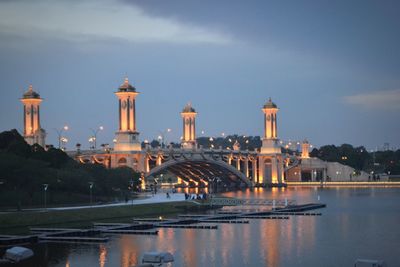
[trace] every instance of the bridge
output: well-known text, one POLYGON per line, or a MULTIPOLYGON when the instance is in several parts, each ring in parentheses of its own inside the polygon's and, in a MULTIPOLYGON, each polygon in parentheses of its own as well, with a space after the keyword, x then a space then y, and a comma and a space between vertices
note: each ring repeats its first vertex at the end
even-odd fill
MULTIPOLYGON (((302 144, 302 155, 283 155, 278 137, 277 117, 279 109, 270 98, 261 109, 263 113, 263 131, 261 148, 254 151, 243 150, 237 141, 233 146, 226 149, 210 147, 205 148, 198 145, 196 137, 196 120, 198 113, 190 103, 185 106, 180 114, 182 121, 182 136, 180 148, 153 148, 148 145, 143 146, 139 136, 136 118, 136 99, 139 94, 126 77, 115 93, 118 100, 118 127, 116 131, 113 147, 105 147, 101 150, 96 150, 96 130, 90 140, 93 146, 91 150, 83 151, 78 146, 76 151, 67 151, 68 155, 80 162, 86 164, 103 164, 106 168, 128 167, 142 174, 142 182, 150 181, 166 173, 176 176, 179 184, 192 187, 218 186, 239 188, 245 186, 264 185, 279 186, 287 182, 322 181, 330 180, 335 176, 337 181, 343 181, 344 177, 349 177, 351 182, 354 178, 355 169, 338 163, 325 162, 309 156, 310 144, 305 140, 302 144), (339 180, 339 174, 343 176, 339 180)), ((28 144, 32 145, 36 143, 45 148, 46 131, 40 127, 40 105, 43 100, 31 85, 21 98, 24 108, 24 138, 28 144)), ((63 149, 66 138, 61 135, 62 129, 59 133, 59 148, 63 149)), ((358 181, 368 181, 368 173, 362 173, 356 177, 358 181)))
POLYGON ((180 114, 182 119, 182 139, 180 148, 151 148, 148 144, 142 148, 136 124, 136 98, 139 94, 126 78, 124 82, 115 93, 118 99, 119 126, 116 135, 114 147, 109 149, 82 151, 78 150, 67 153, 81 163, 93 163, 102 164, 108 168, 129 167, 141 173, 144 181, 158 176, 163 173, 168 172, 176 176, 181 184, 188 186, 201 187, 206 187, 215 183, 231 188, 250 187, 256 184, 267 184, 278 185, 284 183, 284 164, 277 133, 277 117, 278 107, 269 99, 263 107, 264 119, 264 127, 263 144, 259 151, 242 150, 238 142, 233 145, 232 149, 223 149, 205 148, 198 146, 196 139, 196 121, 197 113, 190 103, 186 105, 180 114))

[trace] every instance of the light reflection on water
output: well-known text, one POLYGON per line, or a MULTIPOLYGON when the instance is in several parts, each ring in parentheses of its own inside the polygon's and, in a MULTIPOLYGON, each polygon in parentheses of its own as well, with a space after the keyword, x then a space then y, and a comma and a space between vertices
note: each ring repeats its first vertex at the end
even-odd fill
POLYGON ((174 266, 325 266, 353 266, 354 261, 359 258, 383 259, 391 266, 400 266, 400 259, 398 255, 398 247, 400 243, 400 233, 398 229, 400 220, 400 188, 294 188, 276 189, 257 189, 252 192, 248 191, 227 193, 225 196, 245 198, 266 198, 295 199, 298 203, 317 202, 318 197, 329 206, 322 210, 323 216, 312 216, 292 217, 288 220, 250 220, 250 224, 219 224, 219 230, 175 229, 159 229, 159 236, 112 236, 109 243, 98 245, 66 245, 54 244, 42 245, 43 254, 48 255, 48 260, 38 266, 59 267, 69 266, 73 267, 88 266, 117 266, 126 267, 138 264, 144 252, 157 250, 171 252, 175 258, 174 266))

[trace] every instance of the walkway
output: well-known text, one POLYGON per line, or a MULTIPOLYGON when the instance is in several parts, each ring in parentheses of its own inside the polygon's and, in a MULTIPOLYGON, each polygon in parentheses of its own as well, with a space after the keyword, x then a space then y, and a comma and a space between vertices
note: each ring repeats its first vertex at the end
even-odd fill
MULTIPOLYGON (((155 195, 148 194, 144 195, 144 198, 142 198, 121 202, 105 204, 97 205, 93 205, 75 206, 65 207, 47 208, 46 211, 69 210, 85 209, 92 208, 115 207, 120 206, 128 206, 146 204, 167 203, 174 202, 185 201, 185 197, 183 193, 176 193, 174 194, 170 193, 170 198, 167 198, 166 193, 159 193, 155 195)), ((45 211, 41 208, 39 209, 24 209, 24 211, 45 211)))

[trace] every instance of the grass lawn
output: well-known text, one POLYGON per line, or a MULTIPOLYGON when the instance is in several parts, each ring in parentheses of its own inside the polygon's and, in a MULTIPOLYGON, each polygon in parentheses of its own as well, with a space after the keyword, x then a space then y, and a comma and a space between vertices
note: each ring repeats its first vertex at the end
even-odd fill
POLYGON ((175 215, 190 210, 197 210, 205 207, 190 202, 178 202, 124 206, 80 209, 73 210, 53 211, 27 212, 22 212, 6 213, 0 214, 0 234, 29 234, 29 227, 91 227, 93 222, 106 221, 110 222, 114 221, 123 222, 129 222, 132 217, 156 217, 161 216, 166 217, 175 215))

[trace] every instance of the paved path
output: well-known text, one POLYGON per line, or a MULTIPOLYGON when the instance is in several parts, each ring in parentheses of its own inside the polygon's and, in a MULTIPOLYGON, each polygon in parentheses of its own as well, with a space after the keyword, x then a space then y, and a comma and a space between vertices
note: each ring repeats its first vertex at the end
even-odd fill
POLYGON ((170 194, 170 198, 167 198, 166 193, 159 193, 155 195, 145 195, 145 198, 131 200, 127 202, 110 203, 110 204, 97 205, 89 206, 91 205, 85 206, 64 207, 54 208, 48 208, 48 210, 72 210, 76 209, 95 208, 107 207, 120 206, 138 205, 142 204, 146 204, 165 203, 172 202, 185 201, 185 198, 184 194, 180 193, 170 194))
MULTIPOLYGON (((155 195, 148 194, 141 195, 142 198, 122 202, 113 203, 97 205, 72 206, 68 207, 63 207, 47 208, 47 211, 68 210, 72 210, 92 208, 112 207, 119 206, 139 205, 144 204, 150 204, 163 203, 174 202, 185 201, 185 195, 182 193, 176 193, 174 194, 170 193, 170 198, 167 198, 166 193, 161 192, 155 195)), ((45 211, 42 207, 37 209, 25 209, 22 211, 34 211, 41 212, 45 211)), ((5 214, 8 213, 12 213, 16 211, 8 212, 0 212, 5 214)))

